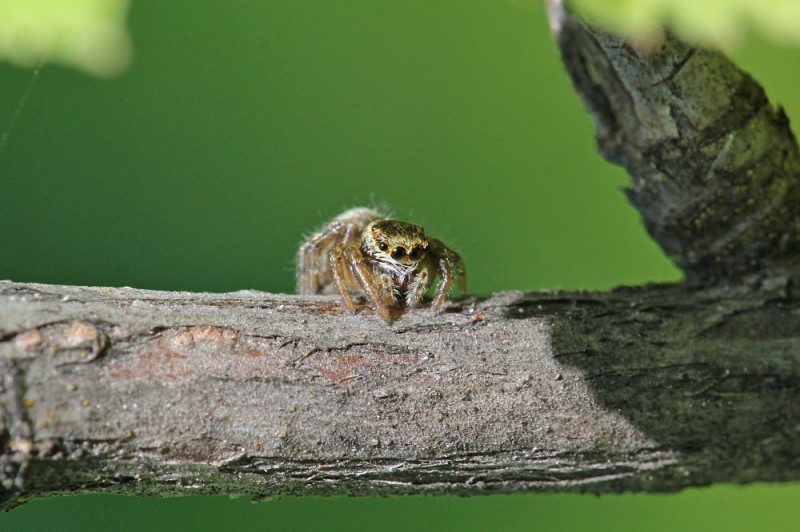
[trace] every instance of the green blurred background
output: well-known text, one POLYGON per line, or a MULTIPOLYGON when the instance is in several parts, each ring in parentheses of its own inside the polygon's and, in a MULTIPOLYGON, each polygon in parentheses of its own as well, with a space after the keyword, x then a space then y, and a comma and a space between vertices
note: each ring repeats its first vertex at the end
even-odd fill
MULTIPOLYGON (((0 278, 18 281, 218 292, 249 288, 275 292, 293 292, 293 256, 303 234, 353 205, 385 205, 397 217, 420 223, 461 253, 468 265, 470 292, 557 287, 605 289, 616 285, 678 280, 679 274, 649 239, 621 191, 627 176, 596 155, 591 125, 562 69, 540 3, 510 0, 458 1, 276 1, 226 2, 136 0, 129 18, 137 56, 131 69, 119 78, 103 81, 51 65, 40 73, 24 106, 18 107, 32 79, 31 71, 0 64, 0 131, 9 130, 0 156, 0 278)), ((0 530, 211 529, 232 525, 240 529, 294 528, 419 530, 430 529, 683 529, 720 528, 788 530, 800 527, 800 485, 746 487, 722 486, 666 496, 525 495, 463 499, 415 497, 395 499, 286 499, 253 505, 246 500, 213 497, 152 500, 115 496, 82 496, 35 502, 0 517, 0 530)), ((793 123, 800 123, 800 50, 779 48, 750 39, 736 54, 737 61, 765 84, 772 100, 785 105, 793 123)))

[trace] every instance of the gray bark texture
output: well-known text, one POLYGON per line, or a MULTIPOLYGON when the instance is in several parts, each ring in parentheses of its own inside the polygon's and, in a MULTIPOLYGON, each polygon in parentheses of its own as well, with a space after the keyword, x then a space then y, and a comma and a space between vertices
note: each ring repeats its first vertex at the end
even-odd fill
POLYGON ((791 297, 789 278, 778 275, 699 291, 679 285, 620 289, 607 293, 504 293, 454 302, 438 317, 421 308, 389 325, 368 309, 351 316, 333 296, 301 297, 248 292, 204 294, 0 283, 0 357, 3 379, 0 395, 3 450, 0 475, 6 505, 38 496, 82 490, 162 495, 181 493, 245 493, 260 497, 288 494, 484 493, 535 490, 614 492, 624 490, 666 491, 712 483, 800 479, 800 309, 791 297))
POLYGON ((595 124, 599 150, 604 157, 626 168, 633 180, 627 197, 641 213, 646 229, 693 284, 706 284, 779 265, 797 264, 800 253, 800 153, 783 109, 773 109, 760 85, 720 53, 694 48, 673 38, 637 48, 626 40, 589 27, 563 9, 561 2, 550 0, 550 22, 567 71, 595 124))
POLYGON ((8 508, 34 498, 62 493, 110 491, 158 496, 207 493, 250 494, 257 498, 286 494, 477 494, 531 490, 607 492, 673 490, 719 482, 800 480, 800 306, 798 302, 798 154, 784 115, 769 106, 760 88, 719 54, 692 49, 667 38, 656 50, 638 51, 623 40, 587 27, 551 1, 551 21, 566 67, 597 126, 600 152, 627 167, 634 179, 629 195, 653 237, 686 273, 688 283, 620 289, 609 292, 502 293, 451 302, 441 315, 417 309, 388 324, 366 307, 348 315, 337 298, 275 295, 249 291, 226 294, 203 294, 0 282, 0 507, 8 508))

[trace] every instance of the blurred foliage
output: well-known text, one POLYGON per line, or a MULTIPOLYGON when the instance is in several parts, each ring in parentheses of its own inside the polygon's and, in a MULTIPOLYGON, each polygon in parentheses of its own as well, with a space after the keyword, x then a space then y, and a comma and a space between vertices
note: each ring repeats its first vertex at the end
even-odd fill
POLYGON ((132 48, 126 25, 129 0, 0 0, 0 58, 22 66, 34 67, 46 62, 53 62, 77 68, 91 75, 106 77, 118 74, 130 65, 132 48))
MULTIPOLYGON (((0 0, 0 58, 22 66, 32 67, 50 61, 74 67, 96 76, 115 76, 128 67, 132 58, 132 45, 125 25, 130 0, 0 0)), ((781 44, 800 44, 800 2, 792 0, 572 0, 570 4, 587 19, 605 28, 630 36, 632 40, 643 42, 658 40, 665 27, 691 42, 730 49, 741 42, 750 29, 781 44)), ((509 0, 520 6, 537 0, 509 0)))
POLYGON ((588 20, 606 28, 631 37, 633 41, 646 42, 659 39, 665 27, 688 41, 708 46, 730 49, 740 44, 751 30, 779 44, 800 45, 800 3, 796 0, 570 0, 570 4, 588 20))

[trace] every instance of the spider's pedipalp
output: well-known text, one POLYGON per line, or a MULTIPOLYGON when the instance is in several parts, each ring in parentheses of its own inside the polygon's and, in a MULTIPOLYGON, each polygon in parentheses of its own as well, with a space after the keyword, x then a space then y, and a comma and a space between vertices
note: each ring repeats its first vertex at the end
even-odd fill
POLYGON ((406 306, 412 308, 420 302, 429 289, 430 281, 429 274, 427 269, 422 269, 412 282, 409 287, 406 297, 406 306))

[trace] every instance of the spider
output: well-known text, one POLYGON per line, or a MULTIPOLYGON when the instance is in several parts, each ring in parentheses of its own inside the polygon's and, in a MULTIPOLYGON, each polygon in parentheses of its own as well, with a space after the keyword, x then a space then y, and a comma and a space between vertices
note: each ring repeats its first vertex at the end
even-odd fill
POLYGON ((422 227, 409 223, 391 219, 374 210, 366 208, 354 208, 344 212, 326 224, 301 245, 298 252, 297 287, 298 294, 330 294, 338 290, 348 311, 354 312, 355 308, 351 292, 362 293, 370 300, 381 317, 389 322, 404 309, 413 308, 420 303, 437 275, 439 280, 434 293, 432 308, 437 312, 441 310, 453 283, 457 278, 460 292, 466 291, 466 279, 464 266, 460 256, 437 239, 427 237, 422 227))

